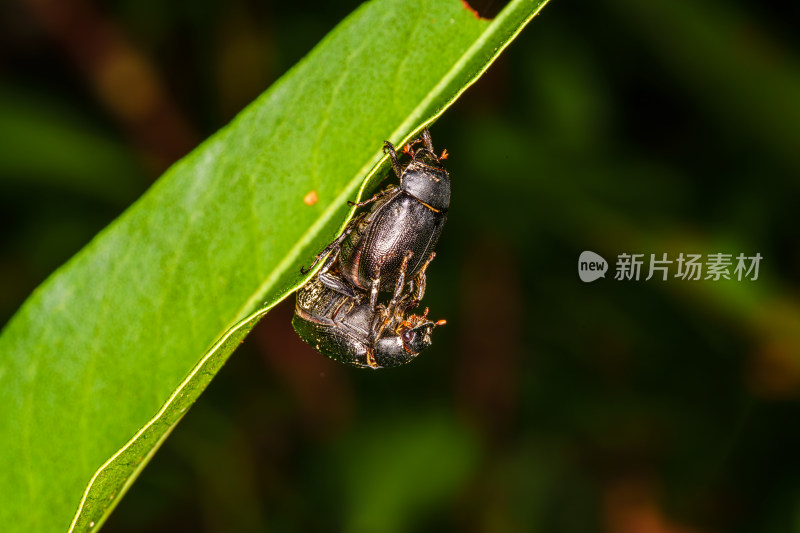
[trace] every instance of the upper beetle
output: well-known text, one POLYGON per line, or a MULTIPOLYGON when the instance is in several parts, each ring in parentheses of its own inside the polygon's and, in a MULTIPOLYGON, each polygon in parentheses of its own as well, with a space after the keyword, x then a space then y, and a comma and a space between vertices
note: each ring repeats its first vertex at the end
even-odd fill
POLYGON ((324 249, 315 259, 314 263, 328 255, 319 275, 321 282, 330 288, 352 297, 356 295, 354 288, 369 292, 371 308, 376 309, 378 291, 390 291, 398 277, 403 259, 408 251, 413 253, 406 275, 418 284, 424 284, 424 265, 433 251, 447 219, 451 192, 450 178, 441 161, 446 158, 446 149, 440 157, 435 153, 429 132, 425 128, 420 137, 410 142, 405 148, 413 158, 404 168, 400 165, 395 147, 387 140, 384 144, 384 152, 389 152, 394 172, 399 178, 399 186, 390 186, 366 201, 354 205, 361 207, 373 204, 370 210, 355 217, 339 237, 324 249), (329 272, 337 260, 340 277, 329 272), (414 146, 421 143, 422 147, 414 150, 414 146))

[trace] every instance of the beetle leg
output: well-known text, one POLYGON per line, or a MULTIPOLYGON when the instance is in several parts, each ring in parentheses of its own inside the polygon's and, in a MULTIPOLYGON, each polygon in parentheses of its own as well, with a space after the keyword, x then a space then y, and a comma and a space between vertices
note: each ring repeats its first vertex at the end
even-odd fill
POLYGON ((353 298, 343 298, 335 308, 330 314, 332 319, 337 326, 341 326, 343 319, 349 314, 352 309, 355 299, 353 298), (345 306, 347 306, 347 310, 344 310, 345 306))
POLYGON ((367 349, 366 357, 366 361, 369 366, 370 367, 374 369, 378 368, 379 367, 375 359, 373 346, 369 346, 367 349))
POLYGON ((402 293, 405 283, 405 275, 407 271, 409 261, 413 256, 413 251, 407 251, 403 259, 397 279, 393 296, 388 306, 377 313, 372 325, 370 337, 370 343, 373 344, 380 338, 384 330, 393 320, 397 314, 398 304, 404 301, 402 293))
MULTIPOLYGON (((352 220, 341 234, 324 249, 320 253, 316 255, 314 260, 309 268, 301 267, 301 274, 305 274, 312 270, 320 260, 330 254, 335 258, 337 257, 341 247, 341 244, 354 229, 360 221, 365 216, 365 212, 357 216, 352 220)), ((332 265, 326 261, 328 268, 332 265)))
POLYGON ((328 273, 329 269, 336 260, 338 256, 338 249, 335 253, 330 255, 326 260, 318 275, 320 282, 325 286, 352 299, 356 298, 357 294, 350 284, 341 279, 339 276, 335 276, 328 273))
POLYGON ((388 152, 390 156, 392 162, 392 166, 394 171, 398 178, 400 178, 402 174, 402 168, 399 163, 397 154, 395 149, 393 145, 389 141, 385 141, 383 149, 384 153, 388 152))
POLYGON ((410 285, 410 291, 412 294, 414 299, 418 301, 422 299, 424 295, 426 287, 426 270, 437 253, 432 252, 420 269, 414 279, 411 280, 410 285))
POLYGON ((429 132, 427 128, 425 128, 422 132, 422 139, 424 143, 426 148, 429 152, 434 153, 434 149, 432 144, 432 140, 429 132))
POLYGON ((370 308, 375 318, 370 329, 369 342, 371 346, 379 339, 383 331, 392 320, 394 316, 398 303, 401 299, 402 290, 405 283, 405 276, 409 261, 413 255, 413 251, 407 251, 403 259, 398 277, 396 283, 394 295, 388 307, 379 309, 377 303, 381 277, 381 271, 384 264, 387 259, 396 255, 392 253, 384 255, 380 260, 377 266, 377 277, 371 278, 370 291, 370 308))
POLYGON ((371 203, 377 200, 394 191, 397 187, 393 184, 390 185, 386 187, 386 188, 369 199, 362 202, 355 203, 357 202, 347 201, 348 205, 358 207, 362 207, 371 203))
POLYGON ((377 302, 380 283, 380 274, 378 274, 378 277, 371 280, 370 291, 370 310, 374 313, 377 307, 377 302))
POLYGON ((393 296, 387 308, 387 316, 393 316, 397 305, 400 299, 405 282, 405 278, 409 261, 414 255, 413 251, 408 250, 406 253, 401 264, 397 279, 393 296))
POLYGON ((370 285, 369 289, 370 299, 370 309, 373 314, 376 312, 379 291, 381 279, 381 271, 386 260, 395 254, 390 253, 383 256, 379 259, 375 269, 376 273, 376 277, 374 278, 370 277, 370 285))

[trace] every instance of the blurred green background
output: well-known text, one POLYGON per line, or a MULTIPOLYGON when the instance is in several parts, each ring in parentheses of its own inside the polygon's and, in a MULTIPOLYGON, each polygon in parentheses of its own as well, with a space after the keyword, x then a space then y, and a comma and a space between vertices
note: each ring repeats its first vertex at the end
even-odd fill
MULTIPOLYGON (((337 366, 302 344, 290 326, 293 297, 272 311, 226 365, 112 515, 103 531, 510 531, 647 533, 800 531, 800 318, 797 178, 800 167, 800 70, 796 7, 715 0, 608 0, 577 5, 554 0, 489 71, 431 130, 437 149, 447 148, 453 185, 451 214, 429 274, 425 305, 448 325, 435 331, 434 347, 407 367, 373 373, 337 366), (760 253, 763 257, 758 281, 614 281, 613 268, 618 253, 760 253), (612 263, 610 275, 589 285, 578 280, 576 262, 581 250, 597 251, 612 263)), ((0 313, 4 324, 35 287, 142 193, 164 169, 228 121, 315 45, 358 2, 180 1, 11 0, 0 4, 0 313)), ((482 12, 497 12, 501 3, 488 1, 482 12)))

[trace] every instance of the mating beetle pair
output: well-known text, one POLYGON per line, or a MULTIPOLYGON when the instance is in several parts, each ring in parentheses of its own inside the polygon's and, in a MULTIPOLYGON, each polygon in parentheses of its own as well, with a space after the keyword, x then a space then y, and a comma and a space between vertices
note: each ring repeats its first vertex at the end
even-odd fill
POLYGON ((406 319, 405 314, 418 304, 425 290, 425 269, 435 255, 433 251, 446 221, 450 198, 450 178, 440 161, 446 157, 446 150, 440 157, 435 154, 429 133, 425 130, 405 148, 413 158, 405 167, 401 166, 394 146, 387 141, 383 150, 389 153, 394 171, 400 180, 399 187, 391 186, 364 202, 354 205, 361 207, 372 204, 371 209, 355 217, 342 233, 316 257, 312 267, 325 257, 321 271, 298 293, 294 325, 301 338, 329 357, 346 363, 376 368, 406 363, 430 344, 430 332, 436 324, 414 315, 406 319), (388 305, 378 305, 378 293, 393 290, 395 294, 388 305), (405 279, 409 279, 408 291, 404 293, 405 279))

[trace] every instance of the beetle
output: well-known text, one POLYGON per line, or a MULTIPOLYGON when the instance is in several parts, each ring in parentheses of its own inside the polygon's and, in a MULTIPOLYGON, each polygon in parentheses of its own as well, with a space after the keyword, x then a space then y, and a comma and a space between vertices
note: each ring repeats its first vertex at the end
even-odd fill
POLYGON ((376 310, 378 292, 390 291, 398 278, 401 264, 408 251, 414 254, 405 276, 424 286, 424 267, 426 258, 433 251, 447 219, 451 193, 450 178, 441 161, 446 158, 446 150, 438 157, 435 152, 429 132, 425 128, 420 136, 405 147, 413 159, 403 168, 400 164, 395 147, 387 140, 384 144, 384 152, 390 155, 393 170, 400 180, 399 186, 391 185, 365 202, 349 204, 362 207, 372 204, 371 209, 354 218, 341 235, 316 256, 311 268, 323 258, 327 257, 318 275, 324 285, 344 295, 355 298, 357 289, 369 292, 371 310, 376 310), (330 272, 338 264, 339 275, 330 272), (414 151, 412 147, 420 143, 424 146, 414 151))
MULTIPOLYGON (((302 339, 327 357, 352 366, 374 369, 401 365, 409 362, 431 345, 431 333, 435 327, 444 324, 444 320, 434 322, 427 319, 428 310, 422 315, 407 315, 408 311, 417 306, 424 293, 424 287, 417 286, 404 292, 405 273, 413 253, 408 252, 403 258, 393 297, 387 306, 380 304, 374 311, 363 293, 350 297, 327 286, 317 273, 297 294, 295 314, 292 321, 293 326, 302 339)), ((424 263, 423 270, 430 263, 430 259, 424 263)), ((331 276, 336 277, 336 273, 328 272, 331 276)))

